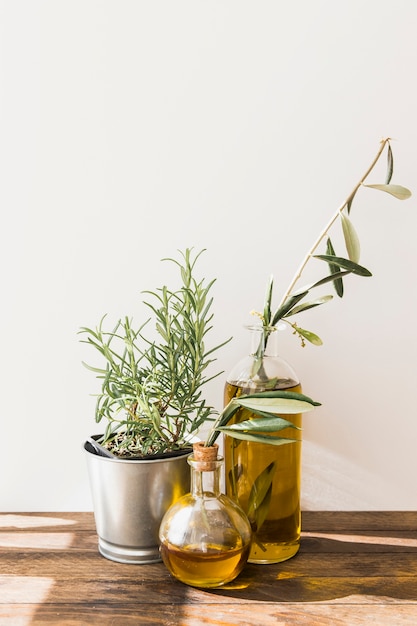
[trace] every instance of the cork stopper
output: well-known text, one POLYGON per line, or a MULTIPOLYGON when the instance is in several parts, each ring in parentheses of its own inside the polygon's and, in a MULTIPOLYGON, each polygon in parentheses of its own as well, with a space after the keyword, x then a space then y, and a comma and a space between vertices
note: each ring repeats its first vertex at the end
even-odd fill
POLYGON ((203 442, 197 442, 193 444, 193 452, 194 460, 199 463, 199 469, 203 471, 213 471, 215 468, 218 455, 218 444, 214 444, 210 447, 206 447, 203 442))

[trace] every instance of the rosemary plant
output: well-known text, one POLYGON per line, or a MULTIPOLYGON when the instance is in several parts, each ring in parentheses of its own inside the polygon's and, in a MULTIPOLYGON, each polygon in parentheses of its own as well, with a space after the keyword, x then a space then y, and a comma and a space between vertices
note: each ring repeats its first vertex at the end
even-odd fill
POLYGON ((145 303, 151 311, 156 331, 157 340, 151 340, 144 335, 145 328, 149 320, 135 329, 129 318, 120 319, 113 330, 104 330, 104 317, 96 329, 84 327, 79 331, 87 337, 83 341, 97 350, 105 361, 103 367, 95 367, 84 363, 102 382, 101 391, 98 395, 95 414, 96 422, 107 419, 107 426, 100 442, 118 456, 135 457, 170 452, 188 447, 190 436, 195 435, 203 424, 217 412, 202 398, 202 387, 222 372, 208 375, 208 366, 215 361, 213 354, 229 340, 211 348, 206 347, 206 338, 211 326, 213 316, 211 309, 213 298, 209 295, 215 280, 208 282, 195 278, 195 265, 202 252, 194 255, 189 248, 178 259, 163 259, 174 263, 178 266, 182 283, 179 289, 172 290, 165 286, 154 292, 150 291, 144 292, 150 297, 145 303))

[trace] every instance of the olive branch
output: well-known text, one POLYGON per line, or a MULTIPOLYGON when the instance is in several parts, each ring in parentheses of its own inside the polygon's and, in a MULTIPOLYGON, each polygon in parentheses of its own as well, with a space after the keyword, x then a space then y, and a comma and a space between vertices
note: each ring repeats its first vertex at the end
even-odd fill
MULTIPOLYGON (((344 297, 344 278, 350 274, 365 277, 372 276, 370 271, 359 264, 360 252, 359 239, 350 217, 353 202, 361 186, 385 192, 400 200, 408 199, 412 193, 406 188, 391 182, 394 170, 394 159, 389 137, 382 140, 376 155, 362 177, 325 226, 302 261, 273 315, 271 306, 274 277, 270 278, 267 288, 263 313, 256 313, 261 320, 263 332, 255 357, 252 374, 262 373, 262 361, 268 338, 274 332, 279 321, 287 322, 301 339, 304 346, 305 339, 315 345, 322 345, 322 340, 314 333, 301 327, 287 318, 330 301, 334 295, 328 294, 307 302, 302 302, 311 290, 328 283, 332 283, 338 297, 344 297), (308 263, 313 258, 326 262, 329 273, 313 284, 294 292, 296 285, 308 263), (340 219, 348 258, 336 254, 329 233, 330 229, 340 219), (365 184, 385 150, 387 154, 387 164, 385 180, 383 184, 365 184), (315 254, 318 247, 327 235, 326 254, 315 254)), ((277 437, 276 433, 286 428, 295 428, 294 424, 278 415, 300 413, 311 410, 320 404, 308 397, 294 392, 276 390, 234 397, 220 414, 208 435, 205 445, 212 445, 221 432, 237 439, 279 445, 294 442, 294 439, 277 437), (230 425, 231 420, 240 409, 248 409, 258 417, 230 425)))
POLYGON ((359 238, 350 217, 353 202, 359 190, 363 187, 385 192, 400 200, 405 200, 411 196, 411 191, 400 185, 391 183, 394 170, 394 161, 390 137, 382 140, 376 155, 364 174, 345 200, 339 207, 320 233, 303 259, 273 315, 271 306, 274 277, 270 277, 266 292, 263 313, 255 313, 261 320, 264 331, 263 341, 258 350, 257 357, 262 358, 269 335, 275 328, 279 321, 285 322, 293 328, 293 332, 299 336, 303 346, 306 340, 315 345, 322 345, 322 340, 315 333, 300 327, 289 318, 299 313, 326 303, 333 299, 333 294, 324 295, 308 302, 302 302, 311 290, 330 282, 332 283, 338 297, 342 298, 344 294, 344 278, 350 274, 365 277, 373 276, 370 271, 359 264, 360 254, 360 247, 359 238), (328 274, 316 282, 295 292, 294 289, 308 263, 313 258, 323 261, 328 265, 328 274), (336 254, 329 232, 333 226, 340 219, 347 254, 347 258, 336 254), (364 184, 385 151, 387 155, 387 161, 385 181, 381 184, 364 184), (315 254, 317 249, 327 235, 326 254, 315 254))

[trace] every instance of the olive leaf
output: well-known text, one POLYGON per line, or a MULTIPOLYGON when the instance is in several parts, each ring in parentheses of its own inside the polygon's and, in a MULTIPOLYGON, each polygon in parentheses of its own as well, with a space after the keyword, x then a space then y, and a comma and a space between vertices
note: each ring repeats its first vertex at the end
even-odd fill
POLYGON ((271 319, 271 305, 273 286, 273 276, 271 275, 268 285, 265 300, 263 318, 263 324, 268 327, 270 323, 271 319))
POLYGON ((275 414, 296 414, 311 411, 314 407, 311 403, 302 400, 286 398, 272 398, 264 397, 242 396, 239 398, 235 399, 236 403, 247 409, 264 411, 275 414))
POLYGON ((271 435, 265 435, 257 433, 246 431, 244 432, 235 430, 231 427, 220 427, 216 429, 226 435, 230 436, 236 439, 258 443, 266 444, 278 446, 295 442, 299 440, 294 439, 279 437, 271 435))
POLYGON ((314 345, 319 346, 321 346, 323 343, 320 337, 314 333, 312 332, 294 325, 293 327, 295 332, 300 335, 308 341, 314 345))
POLYGON ((231 418, 242 408, 247 408, 253 413, 269 419, 274 426, 274 430, 278 430, 275 426, 284 423, 275 415, 297 414, 309 411, 321 404, 302 394, 285 390, 273 390, 244 395, 233 398, 217 418, 207 436, 205 446, 212 446, 221 431, 237 439, 280 445, 293 442, 293 440, 259 434, 257 419, 247 420, 246 431, 240 430, 234 425, 230 425, 231 418))
POLYGON ((263 499, 253 513, 252 516, 248 516, 251 526, 253 532, 257 533, 263 525, 267 517, 270 508, 270 504, 272 495, 272 483, 268 489, 263 499))
MULTIPOLYGON (((334 274, 328 275, 316 282, 302 288, 302 292, 307 291, 327 283, 330 282, 334 282, 353 272, 346 270, 340 271, 334 270, 334 274)), ((332 247, 333 253, 328 248, 327 253, 332 256, 336 256, 332 247)), ((332 265, 332 269, 335 267, 332 265)))
POLYGON ((349 259, 355 263, 359 263, 360 253, 360 246, 359 239, 351 221, 346 215, 342 213, 341 215, 342 225, 342 229, 346 247, 348 254, 349 259))
POLYGON ((285 317, 288 317, 315 307, 325 303, 333 299, 333 295, 325 295, 314 300, 297 306, 292 309, 285 317))
MULTIPOLYGON (((334 280, 334 287, 336 292, 339 297, 343 297, 344 290, 343 281, 340 276, 336 277, 336 275, 341 274, 339 266, 333 264, 329 264, 330 277, 334 280)), ((327 242, 326 251, 327 255, 332 256, 336 256, 330 237, 328 237, 327 242)))
POLYGON ((231 425, 228 429, 235 431, 251 431, 276 432, 288 428, 293 428, 298 430, 302 430, 287 419, 276 416, 272 416, 268 416, 263 418, 250 419, 231 425))
POLYGON ((407 199, 411 196, 411 191, 403 186, 391 184, 370 184, 366 185, 362 185, 365 187, 380 190, 390 194, 398 199, 402 200, 407 199))
POLYGON ((348 214, 350 214, 351 209, 353 201, 357 191, 357 189, 356 188, 352 194, 351 194, 346 203, 346 206, 348 214))
POLYGON ((237 484, 240 478, 243 474, 243 468, 242 464, 236 464, 229 470, 228 475, 229 484, 230 484, 232 491, 233 497, 237 498, 237 484))
POLYGON ((272 320, 271 325, 275 326, 279 320, 287 315, 290 310, 303 298, 307 295, 308 291, 306 291, 289 297, 283 304, 276 312, 272 320))
POLYGON ((256 532, 261 528, 267 516, 269 510, 272 493, 272 484, 276 469, 276 465, 275 462, 271 462, 259 475, 255 480, 252 486, 249 497, 247 515, 252 527, 252 531, 256 532))
POLYGON ((325 254, 327 255, 314 255, 314 258, 325 261, 337 267, 341 267, 348 270, 357 275, 369 277, 372 276, 371 272, 362 266, 354 262, 344 258, 336 256, 325 254))
POLYGON ((393 153, 390 144, 388 144, 387 157, 387 170, 385 184, 389 184, 391 180, 393 173, 394 166, 393 153))
MULTIPOLYGON (((271 391, 263 391, 241 396, 239 399, 235 398, 233 400, 235 402, 242 399, 251 397, 251 399, 260 398, 269 398, 282 399, 286 399, 301 400, 309 403, 314 406, 320 406, 320 404, 304 394, 292 391, 284 390, 275 390, 271 391)), ((286 412, 284 411, 276 411, 279 412, 286 412)))
POLYGON ((263 382, 264 385, 266 390, 274 390, 277 385, 278 379, 279 381, 278 377, 274 377, 263 382))

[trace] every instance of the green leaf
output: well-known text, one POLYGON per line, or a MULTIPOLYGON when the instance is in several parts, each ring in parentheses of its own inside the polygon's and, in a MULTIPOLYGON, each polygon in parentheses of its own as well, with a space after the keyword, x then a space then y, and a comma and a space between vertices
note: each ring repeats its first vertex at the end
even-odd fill
POLYGON ((206 442, 206 446, 212 446, 216 440, 218 436, 218 432, 222 426, 226 425, 240 408, 240 405, 236 403, 236 399, 233 398, 218 417, 215 422, 208 435, 206 442))
POLYGON ((337 267, 341 267, 348 270, 353 273, 361 276, 368 277, 372 276, 371 272, 362 266, 357 264, 352 261, 345 259, 341 257, 330 255, 315 255, 314 258, 325 261, 330 264, 334 265, 337 267))
POLYGON ((268 285, 265 298, 263 318, 263 322, 264 326, 269 326, 271 319, 271 306, 273 286, 273 276, 271 275, 268 285))
MULTIPOLYGON (((324 284, 338 280, 352 272, 347 270, 343 271, 338 271, 335 269, 333 274, 326 276, 313 284, 311 284, 307 287, 303 287, 300 291, 304 291, 313 289, 324 284)), ((334 256, 334 252, 332 253, 328 251, 328 254, 332 254, 334 256)), ((334 267, 332 264, 332 270, 334 267)))
POLYGON ((328 295, 317 298, 313 301, 298 305, 291 310, 287 315, 287 317, 294 315, 298 313, 315 307, 325 303, 333 299, 333 295, 328 295))
MULTIPOLYGON (((341 277, 334 278, 336 274, 340 274, 340 269, 337 265, 329 264, 330 275, 334 281, 334 286, 336 293, 340 298, 343 297, 344 290, 343 281, 341 277)), ((330 237, 328 237, 327 242, 326 253, 331 256, 336 256, 330 237)))
POLYGON ((252 531, 256 533, 261 528, 265 521, 269 512, 270 507, 270 503, 272 495, 272 483, 267 491, 263 500, 259 504, 256 510, 252 516, 247 516, 251 524, 252 531))
POLYGON ((256 419, 261 418, 266 418, 271 419, 277 415, 269 412, 256 409, 251 409, 251 412, 252 414, 257 416, 256 419))
POLYGON ((389 184, 391 180, 393 173, 394 163, 392 150, 390 144, 388 144, 387 159, 387 170, 385 184, 389 184))
POLYGON ((404 187, 399 185, 387 184, 375 184, 371 185, 364 185, 364 187, 375 189, 383 191, 392 195, 398 199, 402 200, 407 199, 412 195, 410 190, 404 187))
POLYGON ((270 416, 270 417, 261 418, 245 420, 241 422, 231 425, 229 428, 235 431, 256 432, 256 431, 267 432, 277 432, 286 428, 293 428, 301 431, 301 429, 288 420, 281 417, 274 417, 270 416))
POLYGON ((348 214, 350 214, 351 209, 354 198, 357 192, 357 188, 351 195, 348 199, 348 200, 346 204, 348 214))
POLYGON ((224 427, 217 429, 227 435, 233 438, 256 443, 260 443, 278 446, 286 444, 293 443, 300 440, 279 437, 271 435, 264 435, 257 433, 253 433, 238 431, 235 430, 230 427, 224 427))
POLYGON ((308 341, 314 345, 319 346, 321 346, 323 343, 319 336, 312 332, 305 329, 300 328, 298 325, 294 330, 308 341))
POLYGON ((277 310, 275 314, 271 323, 271 326, 275 326, 279 320, 286 316, 288 313, 301 299, 307 295, 308 291, 294 295, 287 298, 283 305, 277 310))
POLYGON ((228 477, 229 483, 231 487, 233 496, 237 500, 237 484, 240 478, 243 474, 243 468, 242 464, 236 464, 229 470, 228 477))
POLYGON ((313 405, 308 402, 297 400, 281 398, 269 398, 265 397, 255 398, 247 397, 245 398, 241 397, 235 400, 243 407, 249 409, 259 410, 275 414, 295 414, 307 412, 313 410, 313 405))
POLYGON ((253 531, 258 531, 263 524, 269 511, 272 492, 272 484, 276 469, 276 464, 272 461, 256 479, 253 483, 249 497, 247 515, 252 527, 253 531))
MULTIPOLYGON (((247 398, 275 398, 292 399, 307 402, 314 406, 320 406, 320 403, 313 400, 309 397, 303 394, 286 390, 274 390, 272 391, 264 391, 240 396, 240 399, 247 398)), ((238 399, 234 398, 232 402, 236 402, 238 399)))
POLYGON ((348 254, 349 259, 355 263, 359 263, 360 253, 360 246, 359 239, 351 221, 346 215, 342 213, 341 216, 342 223, 342 227, 345 243, 348 254))

